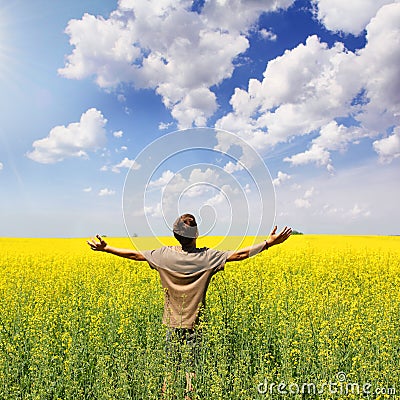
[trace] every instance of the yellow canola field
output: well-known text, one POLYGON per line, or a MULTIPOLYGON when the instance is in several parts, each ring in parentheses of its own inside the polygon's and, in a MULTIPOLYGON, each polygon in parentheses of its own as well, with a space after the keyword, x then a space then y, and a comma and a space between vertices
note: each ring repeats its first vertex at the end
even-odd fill
MULTIPOLYGON (((315 236, 292 236, 286 243, 240 263, 230 263, 212 279, 207 296, 207 306, 202 323, 202 335, 193 399, 235 399, 302 398, 306 390, 317 391, 313 398, 397 398, 400 388, 400 237, 315 236)), ((161 324, 163 294, 157 273, 145 263, 135 262, 90 250, 83 239, 19 239, 1 238, 0 246, 0 399, 159 399, 164 378, 169 374, 173 379, 164 398, 184 398, 185 363, 170 365, 165 356, 165 329, 161 324)), ((114 247, 133 247, 129 239, 105 238, 114 247)), ((221 237, 201 238, 199 245, 212 247, 221 243, 221 237)), ((134 245, 146 249, 146 238, 137 238, 134 245)), ((175 244, 172 238, 160 238, 164 244, 175 244)))

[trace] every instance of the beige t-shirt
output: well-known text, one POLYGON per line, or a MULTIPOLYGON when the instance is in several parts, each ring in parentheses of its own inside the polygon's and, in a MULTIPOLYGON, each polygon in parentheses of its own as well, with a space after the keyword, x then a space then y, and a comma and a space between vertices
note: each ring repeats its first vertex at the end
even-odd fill
POLYGON ((150 266, 159 272, 164 293, 164 304, 163 323, 169 327, 182 328, 193 328, 198 323, 200 307, 205 305, 206 292, 210 281, 213 275, 218 272, 223 270, 227 259, 235 251, 222 251, 206 248, 197 248, 189 252, 183 251, 180 246, 166 246, 155 250, 144 251, 143 254, 150 266))

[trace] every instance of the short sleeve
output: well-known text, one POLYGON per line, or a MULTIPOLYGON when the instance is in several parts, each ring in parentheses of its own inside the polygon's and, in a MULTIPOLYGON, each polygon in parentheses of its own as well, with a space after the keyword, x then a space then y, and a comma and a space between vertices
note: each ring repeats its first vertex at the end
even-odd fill
POLYGON ((148 250, 142 251, 142 253, 149 265, 152 269, 158 270, 158 269, 160 266, 160 249, 157 249, 153 250, 148 250))
POLYGON ((209 249, 207 250, 208 254, 208 257, 210 268, 213 269, 214 273, 218 272, 223 270, 226 262, 229 257, 235 252, 233 251, 221 251, 213 249, 209 249))

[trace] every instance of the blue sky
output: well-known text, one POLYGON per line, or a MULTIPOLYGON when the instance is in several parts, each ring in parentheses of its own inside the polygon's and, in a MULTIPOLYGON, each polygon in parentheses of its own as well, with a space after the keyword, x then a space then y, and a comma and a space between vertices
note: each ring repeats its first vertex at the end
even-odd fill
MULTIPOLYGON (((400 2, 387 0, 342 1, 242 0, 175 1, 170 0, 72 1, 62 3, 46 0, 12 1, 0 2, 0 220, 0 236, 47 237, 86 237, 98 232, 114 236, 126 236, 122 206, 124 182, 130 166, 137 175, 145 170, 133 162, 143 149, 165 135, 180 129, 212 127, 233 133, 258 152, 268 167, 275 192, 274 219, 279 226, 286 225, 307 233, 370 234, 398 234, 400 229, 399 197, 400 135, 400 2)), ((221 217, 234 203, 236 194, 216 171, 222 171, 238 178, 247 194, 251 192, 238 166, 252 164, 244 151, 233 164, 210 168, 211 158, 201 152, 193 156, 197 164, 196 174, 180 174, 181 160, 172 160, 160 166, 150 180, 150 188, 183 190, 183 182, 189 187, 194 177, 205 179, 203 185, 216 185, 208 194, 221 217), (218 191, 231 197, 229 205, 219 202, 218 191)), ((143 210, 149 220, 160 218, 160 201, 156 199, 143 210)), ((209 189, 190 194, 196 201, 193 212, 198 215, 199 202, 209 189)), ((222 138, 218 145, 231 151, 235 149, 222 138)), ((155 224, 155 234, 166 233, 165 226, 155 224)), ((139 234, 148 233, 138 222, 137 228, 129 228, 139 234)), ((238 226, 247 222, 237 219, 238 226)))

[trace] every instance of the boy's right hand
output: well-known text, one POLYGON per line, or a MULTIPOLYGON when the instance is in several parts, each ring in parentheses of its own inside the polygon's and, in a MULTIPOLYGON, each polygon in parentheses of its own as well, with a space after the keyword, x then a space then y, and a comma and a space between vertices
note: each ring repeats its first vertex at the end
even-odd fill
POLYGON ((267 243, 269 247, 282 243, 289 238, 289 237, 292 233, 292 229, 285 226, 283 230, 278 234, 276 233, 277 229, 277 226, 275 226, 267 240, 267 243))

